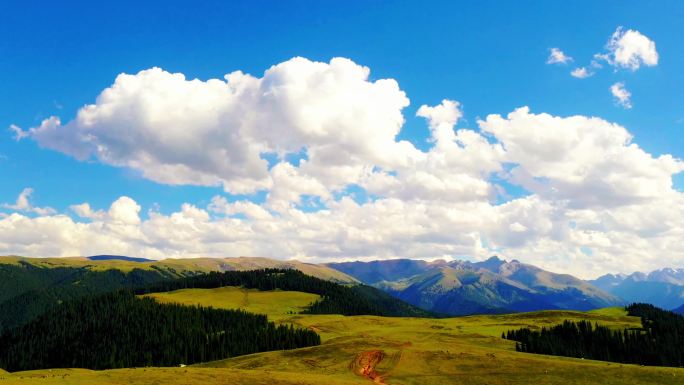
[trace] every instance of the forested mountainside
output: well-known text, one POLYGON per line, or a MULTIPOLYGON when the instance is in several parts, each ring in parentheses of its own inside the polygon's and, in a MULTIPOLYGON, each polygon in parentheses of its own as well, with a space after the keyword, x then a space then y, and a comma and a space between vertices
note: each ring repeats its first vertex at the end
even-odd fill
POLYGON ((0 264, 0 332, 15 327, 20 326, 54 308, 63 302, 73 300, 86 296, 109 292, 122 288, 133 288, 174 278, 164 271, 133 269, 126 272, 118 270, 93 270, 83 267, 56 267, 52 268, 36 266, 29 263, 20 262, 16 265, 6 264, 0 264))
POLYGON ((642 329, 632 329, 616 330, 597 324, 593 326, 591 322, 583 321, 576 323, 567 320, 559 325, 539 330, 524 328, 508 332, 502 337, 517 341, 516 350, 524 352, 556 355, 635 364, 679 367, 684 366, 684 317, 669 311, 663 310, 649 304, 632 304, 626 308, 629 315, 641 317, 642 329))
POLYGON ((120 256, 95 256, 94 259, 84 258, 46 258, 0 257, 0 331, 22 325, 47 311, 62 302, 77 299, 87 295, 104 293, 123 288, 135 288, 158 282, 191 276, 211 271, 227 271, 256 269, 270 267, 296 268, 323 279, 344 283, 353 283, 357 281, 343 273, 327 267, 293 261, 280 261, 264 258, 248 258, 214 259, 207 258, 152 261, 120 256))
POLYGON ((175 366, 215 360, 263 351, 289 349, 320 344, 320 338, 314 331, 268 322, 266 316, 247 313, 239 310, 224 310, 159 303, 149 298, 139 298, 127 291, 119 291, 98 296, 90 296, 61 304, 23 326, 8 331, 0 336, 0 368, 11 371, 51 368, 77 368, 104 369, 147 366, 175 366))
POLYGON ((454 315, 462 315, 484 313, 501 313, 523 311, 562 309, 586 310, 623 304, 622 300, 597 288, 590 284, 570 275, 552 273, 528 264, 524 264, 517 261, 504 261, 496 257, 480 262, 452 261, 437 261, 431 262, 407 260, 395 260, 364 262, 333 263, 328 266, 338 269, 366 283, 382 289, 392 295, 416 306, 436 312, 454 315))
POLYGON ((345 286, 332 282, 309 276, 297 270, 264 269, 262 270, 215 272, 175 280, 156 283, 137 290, 136 294, 143 294, 191 288, 214 288, 226 286, 238 286, 263 290, 276 290, 300 291, 320 295, 322 299, 313 303, 306 312, 313 314, 370 315, 389 316, 432 316, 432 313, 418 308, 393 297, 373 287, 362 285, 345 286))
POLYGON ((266 317, 233 310, 221 310, 160 304, 149 298, 137 298, 134 294, 144 294, 192 288, 215 288, 229 286, 267 290, 295 291, 316 294, 322 298, 311 303, 303 313, 320 314, 399 316, 429 316, 433 314, 405 303, 375 288, 364 285, 346 286, 307 275, 297 270, 269 269, 202 273, 191 277, 173 278, 152 272, 134 269, 127 273, 116 270, 94 271, 83 269, 1 265, 9 281, 26 278, 26 286, 4 283, 8 288, 5 303, 14 305, 16 298, 47 298, 42 302, 26 305, 35 311, 31 317, 16 314, 8 319, 21 321, 5 328, 0 337, 0 366, 10 371, 60 367, 77 367, 101 369, 151 365, 164 366, 201 362, 274 349, 285 349, 320 344, 320 337, 312 331, 268 323, 266 317), (18 296, 12 296, 28 289, 18 296))

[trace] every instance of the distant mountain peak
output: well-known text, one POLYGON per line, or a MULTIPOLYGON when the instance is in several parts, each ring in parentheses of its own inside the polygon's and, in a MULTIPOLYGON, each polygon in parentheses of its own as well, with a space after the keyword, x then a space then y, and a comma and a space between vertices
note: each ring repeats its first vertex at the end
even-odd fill
POLYGON ((594 280, 588 282, 612 294, 622 298, 627 302, 639 302, 650 303, 662 308, 671 309, 681 305, 684 300, 684 269, 678 268, 665 267, 661 269, 653 271, 649 273, 637 272, 628 275, 620 274, 606 274, 594 280))
POLYGON ((500 271, 501 267, 507 264, 507 262, 501 259, 497 256, 493 256, 484 261, 471 264, 478 268, 482 268, 490 271, 496 273, 500 271))
POLYGON ((382 261, 337 263, 327 265, 354 277, 367 284, 381 288, 393 295, 414 305, 441 313, 459 315, 482 313, 560 309, 583 310, 620 305, 621 300, 579 279, 566 274, 556 274, 515 260, 508 262, 495 255, 483 261, 475 262, 454 260, 444 264, 414 260, 386 260, 382 261))

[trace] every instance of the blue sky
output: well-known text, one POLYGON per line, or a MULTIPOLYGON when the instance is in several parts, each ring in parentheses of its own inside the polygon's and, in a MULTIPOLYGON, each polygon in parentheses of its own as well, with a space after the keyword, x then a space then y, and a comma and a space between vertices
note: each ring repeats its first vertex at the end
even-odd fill
MULTIPOLYGON (((535 2, 531 1, 433 2, 383 1, 367 2, 269 1, 241 2, 121 1, 112 3, 5 1, 0 6, 0 128, 14 124, 25 129, 38 126, 43 119, 58 115, 64 123, 73 119, 80 108, 91 103, 121 73, 134 74, 153 67, 185 74, 187 79, 209 80, 237 70, 259 77, 270 67, 298 56, 327 63, 334 57, 344 57, 371 70, 370 80, 394 78, 412 103, 402 111, 406 121, 397 139, 406 139, 425 152, 433 146, 424 118, 414 116, 421 105, 437 106, 443 99, 459 100, 462 117, 455 127, 479 130, 477 122, 491 114, 505 115, 519 107, 529 106, 531 112, 564 117, 572 115, 595 116, 625 127, 639 146, 654 157, 664 154, 684 158, 684 52, 681 48, 684 35, 684 3, 676 1, 535 2), (568 75, 573 68, 589 65, 594 54, 604 52, 606 43, 618 26, 638 31, 656 43, 660 59, 657 66, 642 66, 639 70, 615 69, 607 64, 591 78, 578 79, 568 75), (618 107, 608 88, 622 81, 631 93, 632 109, 618 107), (571 63, 550 65, 545 62, 554 46, 575 59, 571 63)), ((175 213, 184 202, 205 208, 217 194, 231 201, 244 199, 243 195, 226 193, 221 186, 166 185, 144 178, 139 171, 107 165, 93 158, 83 162, 60 152, 41 148, 36 140, 15 141, 10 130, 0 130, 0 202, 13 203, 24 188, 33 187, 32 201, 74 217, 68 206, 87 201, 93 208, 106 210, 120 196, 130 196, 141 206, 144 219, 148 208, 155 207, 163 214, 175 213)), ((509 200, 530 193, 505 180, 509 200)), ((680 174, 673 176, 676 190, 684 190, 684 177, 680 174)), ((248 200, 264 202, 263 190, 248 200)))
MULTIPOLYGON (((286 2, 274 1, 240 2, 118 2, 107 5, 76 1, 65 4, 23 1, 2 3, 1 43, 0 127, 29 127, 52 115, 70 119, 80 107, 91 102, 120 72, 132 73, 155 66, 201 79, 218 78, 236 69, 259 76, 272 65, 296 56, 326 61, 335 56, 346 57, 371 68, 373 78, 395 78, 413 101, 407 109, 408 122, 401 135, 421 146, 428 134, 421 120, 411 114, 421 103, 436 104, 444 97, 462 101, 468 125, 473 126, 477 118, 492 113, 506 113, 521 105, 559 115, 581 114, 602 117, 627 127, 641 146, 654 154, 670 153, 684 158, 684 74, 683 27, 684 7, 678 2, 570 2, 432 2, 423 5, 416 2, 286 2), (655 41, 664 58, 656 68, 646 68, 636 73, 604 71, 593 78, 580 80, 567 76, 571 68, 545 65, 550 47, 560 47, 580 62, 588 62, 619 24, 641 31, 655 41), (632 91, 635 107, 631 110, 617 109, 606 89, 615 81, 624 79, 632 91)), ((8 130, 0 139, 4 177, 0 181, 0 201, 13 201, 23 188, 31 185, 41 203, 64 209, 75 201, 89 201, 102 208, 121 195, 132 195, 143 204, 159 203, 163 210, 174 210, 182 201, 206 201, 220 189, 163 186, 139 179, 133 172, 92 163, 82 163, 62 154, 40 150, 34 142, 14 142, 8 130)), ((684 179, 678 178, 678 187, 684 186, 684 179)))

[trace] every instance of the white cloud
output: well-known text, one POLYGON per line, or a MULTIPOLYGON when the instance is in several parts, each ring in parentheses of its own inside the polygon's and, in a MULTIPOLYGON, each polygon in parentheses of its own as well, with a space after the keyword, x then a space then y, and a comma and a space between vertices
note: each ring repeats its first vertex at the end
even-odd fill
MULTIPOLYGON (((596 71, 603 67, 602 62, 606 62, 611 65, 617 68, 627 68, 635 72, 641 65, 654 66, 658 64, 659 56, 654 42, 639 32, 631 29, 625 31, 622 27, 618 27, 609 40, 605 47, 607 51, 595 54, 592 59, 590 65, 578 67, 570 72, 571 76, 582 79, 595 75, 596 71)), ((547 63, 564 63, 567 61, 560 61, 564 56, 561 51, 552 51, 547 63)))
POLYGON ((438 143, 447 143, 455 140, 456 136, 453 128, 457 121, 464 115, 460 109, 460 103, 450 100, 444 99, 440 105, 432 107, 423 104, 417 111, 416 116, 427 118, 432 134, 432 139, 438 143))
POLYGON ((211 200, 211 204, 208 206, 208 210, 215 213, 227 215, 231 215, 242 214, 249 218, 261 220, 271 219, 272 216, 270 212, 258 205, 250 201, 245 200, 229 203, 225 197, 215 196, 211 200))
POLYGON ((684 162, 669 155, 654 157, 632 142, 632 136, 625 128, 598 118, 590 118, 582 116, 557 117, 546 114, 532 114, 527 107, 514 110, 505 119, 499 115, 491 115, 479 123, 482 131, 495 136, 507 150, 503 161, 516 165, 509 174, 509 180, 550 201, 557 201, 574 208, 604 208, 641 203, 656 199, 672 192, 672 175, 684 170, 684 162))
POLYGON ((650 39, 639 32, 631 29, 625 31, 622 27, 618 27, 611 37, 606 46, 608 54, 602 57, 612 65, 618 67, 627 68, 633 71, 639 69, 642 64, 648 66, 654 66, 658 64, 659 56, 657 51, 655 42, 650 39))
POLYGON ((107 214, 107 218, 113 223, 128 225, 136 225, 140 223, 139 213, 141 208, 133 199, 123 196, 113 202, 107 214))
POLYGON ((79 204, 70 206, 70 209, 80 217, 88 219, 102 219, 107 214, 101 210, 93 210, 89 203, 83 203, 79 204))
POLYGON ((57 211, 50 207, 36 207, 32 205, 30 201, 30 197, 33 193, 33 188, 24 188, 17 198, 15 204, 4 203, 0 205, 0 207, 6 209, 10 210, 23 212, 34 213, 40 215, 48 215, 53 214, 57 211))
POLYGON ((63 125, 58 117, 47 118, 40 126, 24 131, 13 125, 16 139, 31 137, 40 145, 83 159, 94 157, 103 163, 139 170, 145 178, 167 184, 223 185, 227 192, 247 193, 272 187, 272 179, 262 153, 276 153, 281 156, 306 150, 312 168, 345 166, 349 163, 390 165, 406 159, 406 153, 417 152, 410 143, 394 141, 403 123, 402 109, 410 102, 393 79, 369 80, 369 69, 342 58, 332 59, 329 63, 313 62, 303 58, 295 58, 269 68, 260 79, 238 71, 225 75, 225 80, 187 80, 184 75, 153 68, 134 75, 120 74, 112 85, 100 94, 95 103, 82 108, 75 119, 63 125))
POLYGON ((118 77, 113 86, 102 92, 95 104, 83 108, 75 119, 63 125, 54 117, 39 127, 14 133, 32 138, 42 145, 85 159, 93 156, 101 162, 136 169, 150 179, 172 184, 219 184, 232 193, 265 190, 266 200, 214 197, 206 208, 187 203, 169 215, 148 208, 148 217, 141 216, 142 207, 130 197, 120 197, 107 208, 96 208, 85 202, 70 207, 83 221, 50 212, 27 215, 33 209, 26 195, 10 206, 24 208, 0 216, 0 254, 56 256, 114 253, 152 258, 255 255, 323 261, 404 257, 431 259, 447 257, 485 258, 494 253, 581 276, 678 265, 684 258, 684 195, 672 188, 672 176, 684 170, 684 162, 669 155, 651 155, 635 144, 627 128, 596 117, 578 116, 560 117, 519 108, 506 115, 490 114, 474 128, 457 128, 463 115, 461 103, 447 99, 435 106, 421 105, 416 114, 427 121, 431 146, 425 152, 396 139, 404 123, 402 112, 409 100, 394 80, 369 80, 369 70, 343 58, 321 63, 296 58, 270 68, 260 79, 236 71, 223 80, 196 81, 155 69, 118 77), (529 192, 500 203, 501 193, 512 186, 529 192), (260 157, 266 152, 273 161, 270 165, 260 157))
POLYGON ((582 79, 590 77, 594 75, 594 72, 591 71, 586 68, 588 67, 578 67, 571 71, 571 76, 582 79))
POLYGON ((23 130, 18 126, 14 124, 11 124, 8 129, 14 133, 14 139, 18 141, 28 136, 28 133, 23 130))
POLYGON ((569 62, 573 61, 573 58, 568 56, 562 51, 558 48, 551 48, 549 57, 547 59, 546 63, 549 64, 565 64, 569 62))
POLYGON ((626 109, 631 109, 632 107, 631 98, 632 94, 625 88, 625 82, 620 82, 613 84, 610 88, 611 93, 615 99, 615 102, 626 109))

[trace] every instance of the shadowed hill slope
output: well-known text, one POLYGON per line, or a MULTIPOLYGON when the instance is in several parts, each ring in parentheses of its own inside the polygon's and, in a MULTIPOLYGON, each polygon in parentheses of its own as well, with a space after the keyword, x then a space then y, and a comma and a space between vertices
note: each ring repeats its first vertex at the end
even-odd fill
POLYGON ((309 275, 325 280, 347 284, 359 282, 345 274, 330 268, 296 261, 280 261, 264 258, 202 259, 171 259, 159 261, 140 262, 118 257, 93 260, 79 257, 67 258, 31 258, 10 256, 0 258, 0 331, 21 325, 51 309, 65 301, 72 300, 88 295, 101 294, 121 288, 134 288, 158 282, 192 276, 213 271, 240 271, 275 267, 289 269, 298 269, 309 275))

